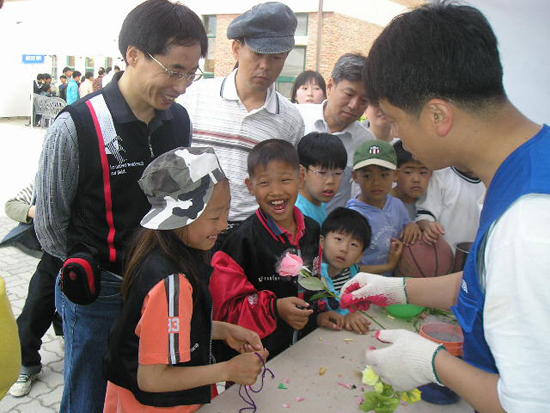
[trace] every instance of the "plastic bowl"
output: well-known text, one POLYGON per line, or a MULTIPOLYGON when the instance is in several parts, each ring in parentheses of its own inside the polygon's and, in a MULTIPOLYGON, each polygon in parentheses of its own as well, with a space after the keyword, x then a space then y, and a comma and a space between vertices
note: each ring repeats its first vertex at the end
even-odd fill
POLYGON ((425 309, 425 307, 420 306, 412 304, 395 304, 387 307, 388 313, 393 316, 404 319, 409 319, 413 317, 417 316, 422 313, 425 309))
POLYGON ((441 322, 436 322, 423 325, 420 330, 420 335, 444 346, 450 353, 456 356, 463 356, 463 344, 464 338, 462 330, 460 326, 441 322))

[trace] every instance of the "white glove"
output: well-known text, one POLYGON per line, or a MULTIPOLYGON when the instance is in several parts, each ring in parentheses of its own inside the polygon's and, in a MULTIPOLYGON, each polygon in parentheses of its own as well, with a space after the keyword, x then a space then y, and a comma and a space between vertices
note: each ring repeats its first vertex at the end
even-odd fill
POLYGON ((377 305, 385 307, 394 304, 407 304, 407 297, 405 291, 405 278, 400 278, 388 277, 367 273, 359 273, 342 286, 341 303, 341 308, 350 308, 350 311, 359 310, 368 310, 371 303, 377 305))
POLYGON ((442 385, 439 380, 435 371, 435 357, 438 351, 444 347, 407 330, 381 330, 376 333, 376 337, 379 341, 392 344, 384 349, 366 351, 366 364, 372 366, 384 382, 391 385, 398 391, 410 391, 419 386, 433 382, 442 385))

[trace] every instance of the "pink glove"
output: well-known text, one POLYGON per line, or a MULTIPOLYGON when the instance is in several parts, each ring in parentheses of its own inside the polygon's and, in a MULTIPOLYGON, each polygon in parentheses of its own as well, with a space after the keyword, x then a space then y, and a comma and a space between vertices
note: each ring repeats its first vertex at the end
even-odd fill
POLYGON ((405 291, 405 278, 398 278, 388 277, 367 273, 359 273, 342 286, 341 303, 341 308, 348 308, 353 312, 357 310, 368 310, 371 303, 377 305, 384 307, 394 304, 403 304, 407 303, 407 299, 405 291))
POLYGON ((384 382, 391 385, 398 391, 409 391, 419 386, 433 382, 442 385, 437 376, 435 369, 435 358, 438 352, 444 347, 407 330, 381 330, 376 333, 376 338, 383 343, 390 343, 391 345, 382 349, 366 351, 366 364, 372 366, 384 382))

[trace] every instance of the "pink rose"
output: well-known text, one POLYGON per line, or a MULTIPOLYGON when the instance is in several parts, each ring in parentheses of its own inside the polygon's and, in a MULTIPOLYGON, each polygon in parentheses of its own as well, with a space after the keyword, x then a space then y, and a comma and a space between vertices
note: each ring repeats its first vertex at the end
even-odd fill
POLYGON ((303 261, 301 257, 297 255, 287 252, 286 254, 280 262, 278 270, 278 274, 282 277, 293 277, 298 275, 303 265, 303 261))

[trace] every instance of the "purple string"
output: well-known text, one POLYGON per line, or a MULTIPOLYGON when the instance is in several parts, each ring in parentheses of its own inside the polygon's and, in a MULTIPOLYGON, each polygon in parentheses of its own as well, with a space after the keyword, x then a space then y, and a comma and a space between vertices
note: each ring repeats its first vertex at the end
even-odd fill
POLYGON ((252 413, 256 413, 257 407, 249 391, 253 393, 259 393, 263 389, 266 372, 270 372, 272 380, 275 376, 271 369, 267 368, 265 361, 261 355, 257 352, 255 352, 262 362, 263 366, 263 371, 261 377, 261 384, 259 389, 255 390, 250 386, 244 385, 240 385, 239 390, 239 395, 241 398, 248 406, 240 409, 238 413, 242 413, 248 410, 252 410, 252 413), (243 396, 242 392, 243 388, 247 397, 243 396))

